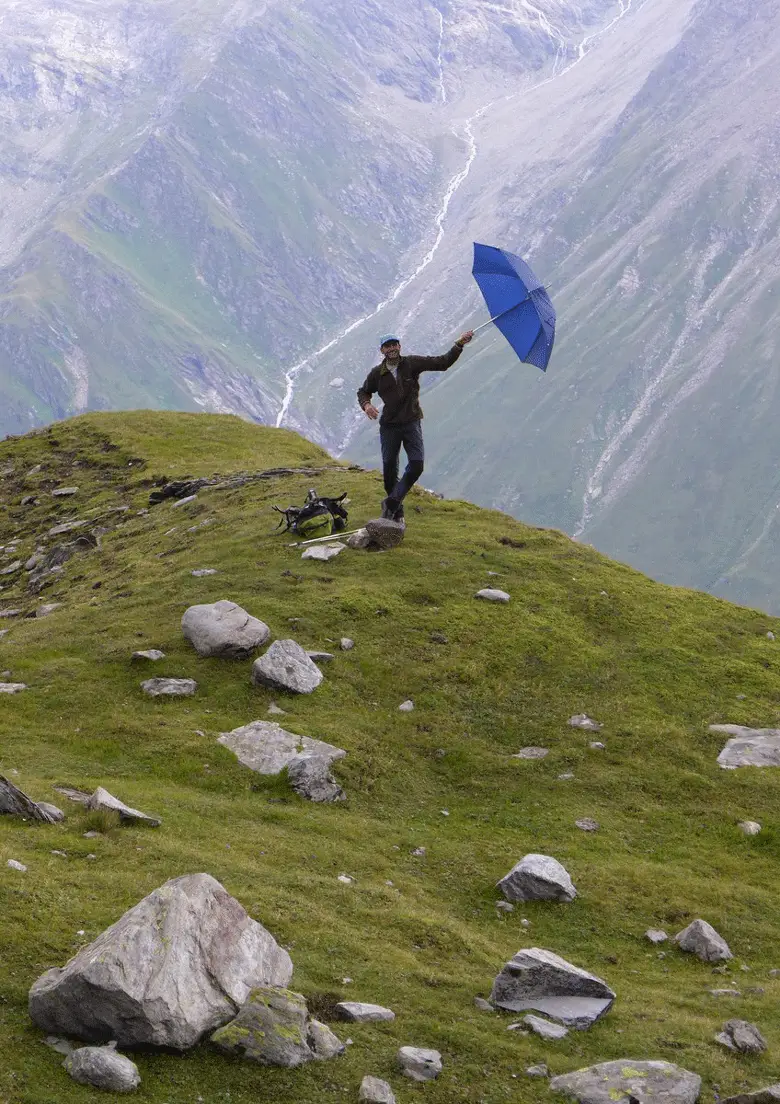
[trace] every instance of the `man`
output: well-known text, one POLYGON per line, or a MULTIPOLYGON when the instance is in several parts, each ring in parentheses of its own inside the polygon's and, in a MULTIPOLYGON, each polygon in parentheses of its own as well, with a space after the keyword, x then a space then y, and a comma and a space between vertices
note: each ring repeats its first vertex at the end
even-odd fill
POLYGON ((424 464, 424 449, 421 425, 423 415, 419 400, 419 376, 424 371, 445 371, 457 361, 463 349, 473 338, 473 331, 467 331, 457 340, 448 353, 438 357, 402 356, 399 338, 391 334, 381 337, 379 346, 383 361, 371 370, 357 394, 359 404, 369 419, 376 420, 380 411, 370 402, 374 393, 378 393, 383 403, 380 425, 380 439, 386 497, 382 503, 382 517, 404 523, 403 499, 421 476, 424 464), (400 450, 403 445, 407 456, 407 465, 402 477, 398 479, 400 450))

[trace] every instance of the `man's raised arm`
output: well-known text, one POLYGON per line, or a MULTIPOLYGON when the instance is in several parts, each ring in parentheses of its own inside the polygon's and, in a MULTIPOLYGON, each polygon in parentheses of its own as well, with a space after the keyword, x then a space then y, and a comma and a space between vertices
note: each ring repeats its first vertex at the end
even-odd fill
POLYGON ((441 372, 445 371, 457 361, 461 354, 465 345, 473 339, 473 331, 467 331, 456 341, 448 352, 440 356, 424 357, 420 356, 414 358, 415 363, 414 367, 417 374, 426 371, 432 371, 441 372))

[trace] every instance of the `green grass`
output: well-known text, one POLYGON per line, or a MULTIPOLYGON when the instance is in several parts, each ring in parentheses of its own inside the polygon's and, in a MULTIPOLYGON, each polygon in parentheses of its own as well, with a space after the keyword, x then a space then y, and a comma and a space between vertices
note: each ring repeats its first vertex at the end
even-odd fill
POLYGON ((31 689, 0 699, 0 769, 36 799, 67 805, 67 822, 52 827, 0 820, 0 1100, 5 1104, 61 1104, 111 1098, 72 1083, 27 1017, 26 992, 39 974, 69 957, 164 880, 188 872, 211 872, 291 951, 296 987, 319 1009, 341 997, 386 1003, 398 1013, 393 1024, 335 1026, 355 1041, 342 1059, 285 1072, 226 1059, 205 1045, 185 1055, 140 1055, 141 1100, 164 1104, 353 1101, 365 1072, 390 1079, 400 1101, 491 1103, 546 1100, 547 1084, 526 1078, 524 1067, 544 1059, 555 1073, 611 1058, 665 1058, 704 1076, 703 1099, 780 1079, 780 1027, 776 895, 780 834, 778 771, 720 771, 715 760, 724 740, 708 732, 709 723, 780 724, 780 646, 765 637, 779 622, 701 594, 663 587, 554 531, 532 529, 498 513, 413 492, 406 542, 391 554, 344 553, 331 563, 304 562, 273 529, 272 505, 299 502, 312 483, 322 493, 349 492, 355 522, 374 516, 382 492, 376 472, 350 472, 295 435, 219 416, 136 413, 87 416, 0 446, 0 545, 21 537, 17 558, 26 559, 51 524, 82 516, 108 528, 99 551, 78 555, 38 600, 4 576, 0 608, 64 602, 49 618, 2 622, 0 666, 31 689), (511 1018, 474 1009, 503 963, 522 946, 543 946, 606 979, 619 994, 612 1012, 591 1030, 550 1045, 505 1030, 511 1018), (249 662, 202 661, 186 646, 178 623, 188 604, 232 598, 269 624, 274 635, 332 651, 341 635, 357 642, 324 669, 326 680, 312 696, 285 699, 251 687, 249 662), (285 726, 348 749, 337 771, 349 797, 343 805, 317 806, 301 801, 282 780, 252 775, 216 742, 219 733, 265 716, 272 696, 288 711, 285 726), (529 850, 552 854, 567 866, 581 895, 572 905, 530 903, 497 915, 495 882, 529 850), (664 959, 641 938, 647 926, 663 926, 672 934, 701 915, 727 938, 736 957, 728 973, 745 996, 724 1002, 708 995, 730 981, 667 945, 664 959), (329 468, 320 476, 288 476, 229 490, 203 490, 191 507, 162 504, 139 516, 156 479, 311 465, 329 468), (59 781, 90 789, 101 783, 129 804, 164 819, 158 831, 100 820, 52 792, 59 781), (196 697, 166 703, 143 698, 131 651, 155 646, 168 654, 152 673, 197 678, 196 697), (766 1057, 742 1060, 720 1050, 711 1038, 732 1015, 756 1021, 770 1041, 766 1057), (444 1054, 444 1074, 424 1089, 402 1081, 394 1069, 395 1050, 405 1044, 436 1047, 444 1054), (567 718, 582 710, 602 721, 606 752, 588 748, 592 735, 568 728, 567 718), (512 594, 508 607, 475 602, 473 592, 492 581, 512 594), (552 749, 544 762, 515 761, 511 754, 532 743, 552 749), (80 486, 78 499, 58 502, 45 493, 57 484, 80 486), (758 838, 743 838, 735 824, 746 817, 765 825, 758 838), (582 815, 599 820, 599 833, 581 834, 573 824, 582 815), (215 566, 220 574, 195 580, 191 570, 215 566), (39 506, 21 508, 21 496, 39 492, 39 506), (6 867, 10 857, 29 866, 24 876, 6 867), (411 696, 417 708, 404 715, 396 707, 411 696))

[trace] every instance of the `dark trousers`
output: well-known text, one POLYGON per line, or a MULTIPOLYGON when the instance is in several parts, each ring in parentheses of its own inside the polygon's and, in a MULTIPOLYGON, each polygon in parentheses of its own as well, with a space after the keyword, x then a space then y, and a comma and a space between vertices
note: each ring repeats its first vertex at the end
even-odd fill
POLYGON ((409 423, 380 425, 380 441, 382 454, 384 487, 387 495, 400 505, 408 492, 421 476, 424 468, 424 448, 421 423, 418 419, 409 423), (403 445, 407 458, 407 465, 402 477, 398 479, 400 450, 403 445))

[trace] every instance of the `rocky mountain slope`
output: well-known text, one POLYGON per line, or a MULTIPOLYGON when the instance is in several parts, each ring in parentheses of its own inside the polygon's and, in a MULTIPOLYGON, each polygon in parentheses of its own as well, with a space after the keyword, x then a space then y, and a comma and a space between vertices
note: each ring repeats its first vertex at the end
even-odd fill
MULTIPOLYGON (((543 1061, 556 1076, 599 1061, 618 1061, 618 1086, 637 1079, 637 1062, 661 1059, 701 1077, 703 1104, 780 1078, 776 908, 778 768, 723 770, 716 762, 727 737, 710 724, 777 727, 780 622, 705 595, 661 586, 554 531, 533 529, 498 513, 413 492, 405 543, 389 554, 346 550, 327 564, 305 559, 277 534, 271 505, 298 502, 313 483, 321 493, 349 492, 352 522, 370 518, 378 490, 376 474, 349 469, 298 436, 220 415, 88 415, 0 445, 0 681, 27 688, 0 695, 0 774, 37 801, 56 801, 67 814, 60 824, 0 816, 4 964, 0 976, 0 1099, 9 1104, 77 1104, 95 1093, 71 1080, 28 1016, 27 991, 46 970, 63 964, 145 896, 174 877, 210 873, 291 954, 292 986, 348 1046, 344 1056, 287 1070, 227 1056, 204 1043, 179 1053, 133 1053, 141 1075, 140 1099, 162 1102, 356 1099, 364 1074, 390 1081, 400 1103, 552 1100, 546 1079, 525 1072, 543 1061), (523 1016, 476 1008, 510 957, 536 946, 600 977, 618 997, 596 1025, 554 1041, 506 1029, 523 1016), (332 654, 313 693, 281 694, 250 682, 253 654, 244 659, 200 658, 181 633, 185 608, 224 599, 236 601, 280 638, 332 654), (278 720, 286 730, 347 751, 332 768, 347 800, 319 805, 297 795, 286 778, 261 775, 242 765, 219 736, 256 720, 278 720), (529 900, 503 910, 496 883, 527 853, 547 854, 565 866, 577 890, 574 901, 529 900), (668 943, 660 951, 643 937, 649 927, 676 934, 701 916, 727 941, 734 958, 714 967, 668 943), (88 810, 52 788, 63 783, 78 794, 102 788, 163 822, 157 828, 88 810), (712 1039, 734 1017, 757 1023, 769 1046, 760 1057, 734 1054, 712 1039), (408 1044, 439 1050, 444 1068, 423 1088, 401 1075, 395 1052, 408 1044), (375 1002, 395 1011, 395 1021, 341 1024, 334 1008, 343 999, 375 1002), (140 684, 153 676, 194 679, 196 693, 177 699, 147 697, 140 684), (203 483, 189 501, 163 496, 176 480, 203 483), (511 601, 492 605, 473 597, 486 584, 505 590, 511 601), (583 713, 602 726, 596 733, 568 723, 583 713), (153 648, 165 659, 131 660, 132 653, 153 648), (759 821, 759 835, 744 836, 737 823, 759 821)), ((695 1077, 685 1080, 686 1102, 699 1096, 695 1077)))

